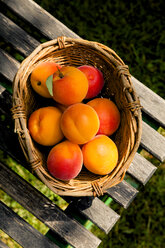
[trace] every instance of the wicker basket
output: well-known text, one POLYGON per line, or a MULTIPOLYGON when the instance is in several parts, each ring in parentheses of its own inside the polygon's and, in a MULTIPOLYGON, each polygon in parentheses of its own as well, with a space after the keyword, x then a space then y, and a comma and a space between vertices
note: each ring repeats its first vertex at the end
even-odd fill
POLYGON ((13 90, 13 105, 12 112, 15 123, 15 132, 17 132, 22 149, 29 163, 38 176, 51 190, 60 195, 73 196, 91 196, 102 195, 106 190, 122 181, 127 170, 132 161, 140 143, 141 133, 142 129, 141 110, 140 102, 132 85, 131 78, 128 68, 117 54, 111 49, 99 43, 80 39, 75 39, 67 37, 60 37, 40 45, 22 63, 14 79, 13 90), (68 65, 79 66, 84 64, 93 65, 102 71, 105 80, 105 84, 100 96, 112 99, 117 105, 121 114, 121 122, 118 130, 112 138, 118 147, 119 155, 118 163, 114 170, 109 174, 105 176, 100 176, 89 172, 84 168, 78 176, 68 182, 61 181, 56 179, 49 174, 46 165, 46 159, 48 152, 48 148, 42 147, 36 144, 32 139, 27 128, 27 121, 31 113, 36 109, 42 106, 44 101, 32 90, 29 79, 30 74, 37 64, 43 61, 53 61, 63 65, 68 65))

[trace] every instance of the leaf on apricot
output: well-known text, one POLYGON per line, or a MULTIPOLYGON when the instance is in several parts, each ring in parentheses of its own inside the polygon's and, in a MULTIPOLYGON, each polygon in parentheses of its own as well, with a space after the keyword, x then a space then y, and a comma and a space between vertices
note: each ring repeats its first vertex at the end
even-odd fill
POLYGON ((51 96, 53 96, 53 74, 49 76, 46 81, 46 85, 51 96))

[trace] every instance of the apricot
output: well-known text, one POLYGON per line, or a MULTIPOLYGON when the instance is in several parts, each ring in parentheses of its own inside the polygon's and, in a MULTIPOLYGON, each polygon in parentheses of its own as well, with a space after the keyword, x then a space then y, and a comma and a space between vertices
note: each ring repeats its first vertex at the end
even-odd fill
POLYGON ((82 71, 86 76, 88 80, 88 91, 86 96, 85 99, 87 99, 95 97, 99 94, 102 89, 104 85, 104 80, 102 72, 97 68, 94 67, 90 65, 83 65, 77 68, 82 71))
POLYGON ((98 115, 100 122, 100 127, 97 134, 104 134, 108 136, 112 135, 118 128, 120 123, 120 113, 115 103, 112 101, 106 98, 96 98, 86 103, 90 106, 94 108, 98 115))
POLYGON ((51 106, 47 107, 44 107, 34 111, 30 116, 29 120, 28 121, 28 127, 30 134, 35 141, 40 144, 46 146, 52 146, 62 140, 64 136, 61 129, 60 124, 62 113, 58 108, 51 106))
POLYGON ((79 145, 73 143, 67 140, 66 140, 54 146, 49 153, 47 160, 47 168, 51 175, 58 179, 66 181, 75 178, 80 172, 82 168, 83 162, 83 157, 82 152, 79 146, 79 145))
POLYGON ((108 136, 104 135, 96 135, 92 140, 87 143, 83 145, 82 150, 83 155, 84 165, 88 170, 95 174, 101 175, 105 175, 109 173, 114 169, 117 164, 118 160, 118 150, 116 145, 108 136))
POLYGON ((64 105, 69 105, 77 103, 82 101, 85 97, 87 93, 88 89, 88 81, 84 73, 75 67, 71 66, 63 66, 60 70, 55 73, 53 77, 53 99, 58 102, 64 105))
POLYGON ((52 97, 49 92, 47 88, 46 83, 47 78, 55 72, 56 72, 58 68, 61 68, 61 66, 56 63, 52 62, 41 62, 36 66, 32 72, 31 76, 30 77, 31 85, 34 90, 40 95, 47 98, 52 98, 52 97))
POLYGON ((61 119, 61 128, 64 135, 67 139, 74 143, 81 144, 83 144, 87 142, 95 136, 99 129, 100 122, 98 116, 96 112, 93 108, 86 104, 82 103, 77 103, 68 107, 63 113, 61 119))

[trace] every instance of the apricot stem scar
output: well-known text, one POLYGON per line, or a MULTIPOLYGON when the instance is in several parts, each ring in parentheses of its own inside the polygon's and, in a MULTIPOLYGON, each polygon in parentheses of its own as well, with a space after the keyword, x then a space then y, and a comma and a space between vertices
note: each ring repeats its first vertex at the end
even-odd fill
POLYGON ((61 72, 58 66, 57 67, 59 73, 59 77, 62 78, 64 77, 63 73, 61 72))

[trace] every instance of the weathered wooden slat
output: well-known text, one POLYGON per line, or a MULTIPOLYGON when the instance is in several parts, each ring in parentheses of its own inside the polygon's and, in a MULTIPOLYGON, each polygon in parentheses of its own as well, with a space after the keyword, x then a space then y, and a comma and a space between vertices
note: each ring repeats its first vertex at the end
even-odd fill
POLYGON ((7 245, 0 240, 0 248, 9 248, 7 245))
POLYGON ((133 200, 134 199, 138 192, 138 190, 137 190, 132 186, 124 180, 122 182, 117 185, 113 187, 108 189, 107 192, 114 200, 120 204, 125 208, 127 208, 133 200))
POLYGON ((165 127, 165 100, 151 90, 143 84, 138 80, 132 76, 132 81, 135 87, 135 89, 140 98, 140 101, 143 108, 143 111, 146 113, 159 123, 163 127, 165 127))
POLYGON ((128 173, 144 185, 147 183, 152 176, 156 170, 157 168, 152 163, 147 160, 142 156, 136 152, 135 157, 132 163, 128 169, 127 172, 128 173))
POLYGON ((26 32, 13 22, 8 18, 1 13, 0 14, 0 34, 4 39, 6 41, 12 44, 16 50, 19 50, 23 55, 28 56, 40 43, 35 39, 27 34, 26 32))
POLYGON ((79 37, 78 35, 73 32, 62 23, 33 1, 31 0, 25 0, 27 1, 21 0, 0 0, 16 13, 39 30, 39 31, 47 37, 51 39, 53 39, 63 35, 71 37, 79 37))
POLYGON ((14 78, 15 74, 17 71, 20 65, 20 63, 11 56, 5 52, 1 49, 0 50, 0 73, 6 78, 10 81, 12 82, 14 78))
MULTIPOLYGON (((0 200, 0 229, 1 229, 11 237, 18 243, 25 248, 33 247, 34 248, 39 248, 44 247, 51 248, 55 248, 59 247, 50 240, 45 236, 43 235, 24 220, 20 217, 13 211, 3 203, 0 200)), ((8 247, 6 246, 1 246, 0 242, 0 247, 8 247)))
POLYGON ((74 212, 78 210, 86 217, 99 227, 102 230, 106 233, 110 233, 109 232, 113 227, 120 217, 116 212, 102 202, 99 198, 95 197, 94 199, 91 197, 83 197, 79 199, 72 202, 74 203, 70 203, 66 210, 68 212, 74 212), (90 200, 90 204, 89 202, 90 200))
POLYGON ((158 159, 163 162, 165 159, 165 137, 161 135, 155 130, 148 125, 147 123, 143 122, 142 125, 143 130, 142 132, 141 145, 154 156, 158 159))
POLYGON ((22 178, 2 163, 0 163, 0 187, 8 194, 12 197, 24 207, 33 214, 46 225, 63 239, 73 246, 78 248, 88 247, 92 248, 96 247, 100 244, 100 240, 76 221, 70 218, 52 202, 22 178))

